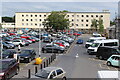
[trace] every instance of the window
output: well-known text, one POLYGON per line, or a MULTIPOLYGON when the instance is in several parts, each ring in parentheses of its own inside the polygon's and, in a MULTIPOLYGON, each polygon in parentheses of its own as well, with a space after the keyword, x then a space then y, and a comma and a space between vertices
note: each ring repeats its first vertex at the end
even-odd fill
POLYGON ((63 74, 62 73, 64 72, 60 69, 58 69, 57 71, 56 69, 57 75, 63 74))
POLYGON ((87 14, 86 17, 89 17, 87 14))
POLYGON ((21 24, 24 25, 24 23, 21 24))
POLYGON ((25 24, 28 25, 28 23, 25 24))
POLYGON ((79 17, 79 15, 76 16, 79 17))
POLYGON ((74 17, 74 15, 71 16, 74 17))
POLYGON ((104 46, 118 46, 117 42, 111 42, 109 43, 104 43, 104 46))
POLYGON ((39 15, 40 17, 42 16, 40 15, 39 15))
POLYGON ((46 21, 46 19, 43 20, 46 21))
POLYGON ((28 19, 25 20, 28 21, 28 19))
POLYGON ((33 17, 33 15, 30 16, 33 17))
POLYGON ((66 16, 69 17, 69 15, 66 16))
POLYGON ((93 17, 93 15, 90 16, 93 17))
POLYGON ((74 26, 73 22, 72 25, 73 26, 74 26))
POLYGON ((88 22, 88 20, 85 21, 88 22))
POLYGON ((40 20, 41 22, 41 19, 40 20))
POLYGON ((38 25, 41 26, 41 24, 38 25))
POLYGON ((25 16, 28 17, 28 15, 25 16))
POLYGON ((76 20, 79 21, 79 19, 76 20))
POLYGON ((83 22, 84 22, 84 20, 80 20, 83 22))
POLYGON ((37 17, 37 15, 34 16, 37 17))
POLYGON ((46 17, 46 15, 43 16, 46 17))
POLYGON ((103 15, 100 16, 103 17, 103 15))
POLYGON ((24 15, 21 16, 24 17, 24 15))
POLYGON ((98 17, 98 15, 95 16, 98 17))
POLYGON ((85 25, 88 26, 88 24, 85 25))
POLYGON ((78 26, 78 24, 75 25, 78 26))
POLYGON ((72 21, 74 21, 73 18, 72 21))
POLYGON ((34 20, 37 21, 37 19, 34 20))
POLYGON ((32 18, 31 21, 33 21, 32 18))
POLYGON ((81 16, 84 17, 84 15, 81 16))
POLYGON ((56 76, 56 74, 54 70, 51 75, 54 77, 56 76))
POLYGON ((24 21, 24 19, 21 20, 24 21))
POLYGON ((32 22, 31 25, 33 25, 32 22))
POLYGON ((84 26, 82 23, 81 26, 84 26))
POLYGON ((37 26, 37 23, 35 23, 35 26, 37 26))

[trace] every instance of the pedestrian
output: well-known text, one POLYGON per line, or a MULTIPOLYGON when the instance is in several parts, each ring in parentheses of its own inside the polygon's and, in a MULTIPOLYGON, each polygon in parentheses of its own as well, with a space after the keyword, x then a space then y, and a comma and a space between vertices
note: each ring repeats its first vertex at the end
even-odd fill
POLYGON ((21 50, 21 46, 19 44, 18 46, 18 51, 20 51, 21 50))

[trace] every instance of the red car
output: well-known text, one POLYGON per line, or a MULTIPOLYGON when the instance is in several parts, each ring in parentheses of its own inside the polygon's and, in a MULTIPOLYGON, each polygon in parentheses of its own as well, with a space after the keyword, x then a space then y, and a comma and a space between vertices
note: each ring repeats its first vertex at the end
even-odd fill
POLYGON ((14 75, 18 74, 19 70, 19 63, 15 60, 17 59, 12 58, 6 59, 0 60, 1 65, 0 63, 0 80, 8 80, 14 76, 14 75))
POLYGON ((34 44, 36 40, 31 38, 32 37, 30 37, 25 39, 32 41, 34 44))
POLYGON ((11 35, 9 36, 13 35, 17 35, 15 33, 11 32, 7 34, 11 35))
POLYGON ((21 38, 27 38, 25 39, 30 38, 30 36, 24 35, 22 35, 21 38))
POLYGON ((66 47, 61 43, 55 42, 57 43, 54 44, 58 44, 59 46, 66 47))
POLYGON ((73 33, 73 35, 78 36, 82 35, 78 33, 73 33))

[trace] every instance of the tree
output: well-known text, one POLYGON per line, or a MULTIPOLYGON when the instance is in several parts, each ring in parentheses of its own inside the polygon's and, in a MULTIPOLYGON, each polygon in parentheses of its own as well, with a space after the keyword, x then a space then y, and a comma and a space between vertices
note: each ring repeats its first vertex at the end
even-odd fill
POLYGON ((15 22, 15 16, 13 17, 2 17, 2 21, 5 22, 15 22))
POLYGON ((52 11, 50 15, 48 17, 43 23, 45 30, 49 30, 54 29, 55 31, 67 29, 69 25, 69 21, 70 20, 66 19, 66 12, 68 11, 52 11))
POLYGON ((105 30, 104 29, 103 21, 100 17, 98 23, 100 33, 101 33, 105 30))
POLYGON ((91 27, 97 31, 98 27, 98 21, 95 19, 93 19, 92 22, 91 27))

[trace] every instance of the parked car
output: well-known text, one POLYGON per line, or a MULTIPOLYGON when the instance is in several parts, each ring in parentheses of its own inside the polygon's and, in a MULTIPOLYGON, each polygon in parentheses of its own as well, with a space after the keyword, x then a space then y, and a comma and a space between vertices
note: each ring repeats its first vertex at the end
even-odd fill
POLYGON ((14 75, 19 73, 19 63, 15 60, 17 59, 11 58, 7 59, 4 59, 0 60, 1 65, 0 66, 0 79, 3 80, 10 80, 10 77, 11 79, 14 75))
POLYGON ((109 59, 108 57, 107 64, 109 66, 115 66, 120 67, 120 55, 112 55, 109 59))
POLYGON ((27 49, 25 50, 21 50, 20 55, 19 53, 19 57, 20 61, 24 61, 29 63, 30 62, 34 59, 35 59, 36 53, 34 50, 27 49))
POLYGON ((45 67, 47 68, 43 68, 43 69, 38 71, 35 75, 32 75, 32 78, 36 78, 45 79, 54 79, 59 78, 63 80, 66 80, 66 75, 65 77, 66 72, 61 68, 55 67, 45 67))
MULTIPOLYGON (((14 50, 6 50, 2 51, 2 57, 3 59, 8 58, 13 58, 14 54, 16 54, 16 51, 14 50)), ((0 52, 0 56, 1 58, 1 54, 0 52)))
POLYGON ((20 45, 21 46, 25 46, 25 42, 21 40, 17 39, 19 40, 13 40, 12 43, 17 46, 20 45))
POLYGON ((52 41, 49 37, 45 37, 43 40, 43 42, 51 42, 52 41))
POLYGON ((42 51, 43 53, 50 52, 56 52, 60 53, 64 52, 65 48, 61 47, 57 45, 47 45, 43 47, 42 46, 42 51))
POLYGON ((11 47, 8 49, 14 49, 15 47, 15 45, 8 41, 4 41, 6 42, 2 42, 9 45, 11 47))
POLYGON ((78 39, 76 43, 77 44, 83 44, 83 40, 82 39, 78 39))
POLYGON ((98 57, 100 59, 107 59, 112 55, 114 54, 119 55, 120 54, 120 50, 119 52, 118 48, 106 47, 99 47, 97 53, 96 52, 96 57, 98 57))

